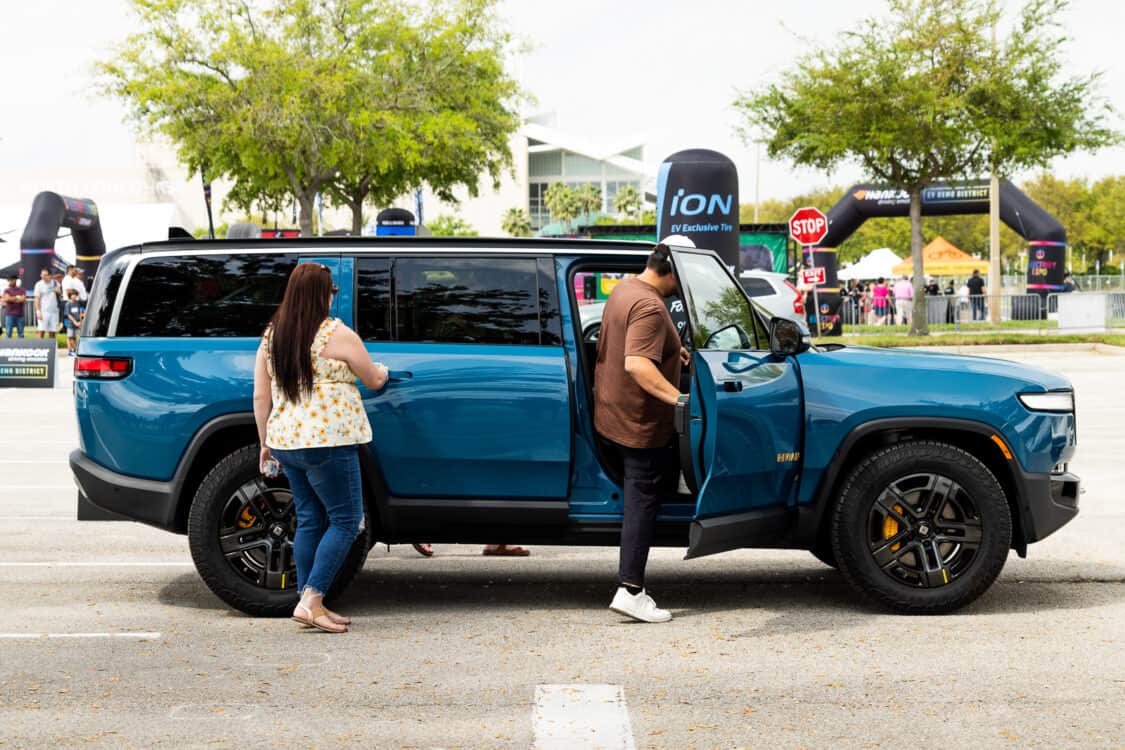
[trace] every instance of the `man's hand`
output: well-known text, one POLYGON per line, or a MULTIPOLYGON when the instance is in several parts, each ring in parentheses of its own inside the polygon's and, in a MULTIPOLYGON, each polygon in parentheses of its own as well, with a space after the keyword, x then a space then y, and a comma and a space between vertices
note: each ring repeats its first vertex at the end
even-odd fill
POLYGON ((680 360, 683 366, 688 366, 691 361, 691 354, 685 347, 681 347, 679 352, 680 360))

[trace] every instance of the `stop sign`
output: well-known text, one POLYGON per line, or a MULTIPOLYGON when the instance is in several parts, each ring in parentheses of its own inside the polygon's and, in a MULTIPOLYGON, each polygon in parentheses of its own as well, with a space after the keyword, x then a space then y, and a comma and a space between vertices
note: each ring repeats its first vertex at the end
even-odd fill
POLYGON ((796 210, 789 220, 790 235, 801 245, 817 245, 828 232, 828 223, 826 215, 816 207, 803 207, 796 210))

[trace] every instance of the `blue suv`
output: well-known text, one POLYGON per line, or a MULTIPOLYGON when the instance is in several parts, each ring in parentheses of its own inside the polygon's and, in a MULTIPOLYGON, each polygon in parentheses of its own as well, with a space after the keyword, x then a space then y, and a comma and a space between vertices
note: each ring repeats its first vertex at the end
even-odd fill
MULTIPOLYGON (((581 310, 579 273, 627 274, 641 271, 651 246, 635 243, 567 240, 387 238, 171 242, 123 248, 106 256, 94 282, 76 364, 74 392, 82 446, 71 454, 80 519, 128 518, 188 536, 194 563, 210 590, 232 606, 256 615, 288 615, 296 598, 291 541, 296 521, 286 480, 261 477, 251 401, 254 353, 296 263, 311 261, 328 265, 339 288, 332 312, 355 329, 392 376, 380 392, 361 390, 376 437, 362 453, 366 503, 365 525, 333 589, 337 594, 360 569, 372 544, 414 542, 616 545, 622 516, 621 470, 592 427, 592 386, 596 341, 581 310)), ((998 575, 1011 548, 1020 554, 1077 515, 1079 481, 1066 469, 1076 444, 1073 390, 1066 379, 1039 369, 991 359, 834 345, 811 347, 806 330, 755 305, 714 252, 683 248, 673 251, 679 296, 673 300, 691 356, 677 413, 682 482, 660 511, 656 544, 687 547, 687 559, 744 547, 803 548, 838 570, 864 597, 900 613, 946 613, 976 599, 998 575)))

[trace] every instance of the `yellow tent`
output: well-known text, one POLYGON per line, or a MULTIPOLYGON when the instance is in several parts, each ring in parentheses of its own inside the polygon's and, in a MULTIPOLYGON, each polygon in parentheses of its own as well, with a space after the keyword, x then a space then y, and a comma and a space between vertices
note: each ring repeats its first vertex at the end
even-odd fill
MULTIPOLYGON (((987 274, 989 263, 987 259, 977 259, 953 245, 942 237, 938 236, 923 248, 923 272, 928 275, 941 276, 968 275, 975 269, 987 274)), ((911 275, 913 271, 913 261, 909 258, 892 268, 894 275, 911 275)))

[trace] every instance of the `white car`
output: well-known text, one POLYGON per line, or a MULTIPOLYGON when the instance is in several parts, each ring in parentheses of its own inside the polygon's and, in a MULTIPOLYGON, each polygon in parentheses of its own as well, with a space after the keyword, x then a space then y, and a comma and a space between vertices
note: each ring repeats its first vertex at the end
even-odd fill
POLYGON ((754 270, 746 270, 740 274, 739 281, 748 296, 752 298, 775 316, 805 322, 805 312, 802 295, 783 273, 754 270))

